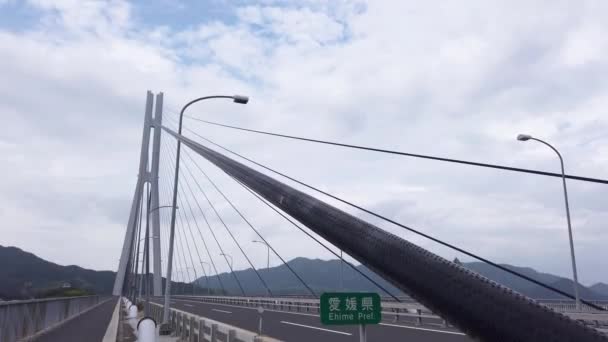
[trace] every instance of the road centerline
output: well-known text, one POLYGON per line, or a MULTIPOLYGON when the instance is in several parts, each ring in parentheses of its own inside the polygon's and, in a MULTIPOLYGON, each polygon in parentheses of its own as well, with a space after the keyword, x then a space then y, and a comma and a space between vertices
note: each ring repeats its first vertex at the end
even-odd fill
POLYGON ((224 313, 230 314, 232 313, 231 311, 227 311, 218 309, 210 309, 213 311, 224 313))
POLYGON ((350 333, 334 330, 326 329, 313 326, 306 325, 302 324, 284 321, 280 321, 280 323, 290 325, 301 327, 318 330, 328 332, 345 335, 352 336, 352 334, 350 333))
POLYGON ((432 329, 426 328, 414 327, 402 325, 383 323, 379 323, 379 325, 408 329, 426 331, 432 332, 449 334, 458 335, 466 335, 466 334, 459 332, 450 331, 444 330, 432 329))

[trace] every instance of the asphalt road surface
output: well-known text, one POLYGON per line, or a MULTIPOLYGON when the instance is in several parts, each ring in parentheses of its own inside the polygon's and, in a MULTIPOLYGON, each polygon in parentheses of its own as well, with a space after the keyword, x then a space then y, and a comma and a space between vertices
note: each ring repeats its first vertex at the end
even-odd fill
MULTIPOLYGON (((326 341, 345 342, 359 341, 358 326, 326 326, 321 324, 319 316, 314 314, 269 310, 265 309, 263 316, 263 335, 289 342, 305 342, 313 341, 317 342, 326 341)), ((385 320, 378 325, 367 325, 367 333, 368 341, 441 342, 451 342, 474 341, 465 335, 453 329, 445 329, 433 326, 417 326, 400 323, 393 323, 389 320, 385 320)), ((254 332, 257 332, 259 315, 256 308, 217 304, 203 303, 199 301, 180 299, 172 299, 172 306, 176 309, 191 313, 254 332)), ((162 299, 153 299, 154 302, 162 305, 162 299)))
POLYGON ((68 321, 56 328, 44 334, 34 341, 38 342, 101 342, 105 334, 109 324, 118 299, 117 296, 82 314, 68 321))

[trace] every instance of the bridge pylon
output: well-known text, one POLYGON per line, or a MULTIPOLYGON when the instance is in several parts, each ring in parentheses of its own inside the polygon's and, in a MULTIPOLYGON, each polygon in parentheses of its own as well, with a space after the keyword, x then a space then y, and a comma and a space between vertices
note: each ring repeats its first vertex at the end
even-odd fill
POLYGON ((113 289, 113 294, 118 296, 126 293, 126 281, 128 277, 128 272, 133 266, 134 260, 132 260, 137 240, 136 234, 141 205, 144 195, 144 185, 148 182, 151 186, 150 206, 146 208, 150 215, 152 248, 153 278, 153 292, 155 296, 162 296, 162 284, 160 240, 159 191, 158 186, 160 155, 160 150, 163 103, 163 93, 156 94, 156 105, 152 92, 148 91, 146 95, 145 113, 139 164, 139 170, 132 203, 122 248, 121 255, 113 289), (150 139, 153 127, 152 160, 149 164, 150 139), (153 108, 155 113, 153 118, 153 108))

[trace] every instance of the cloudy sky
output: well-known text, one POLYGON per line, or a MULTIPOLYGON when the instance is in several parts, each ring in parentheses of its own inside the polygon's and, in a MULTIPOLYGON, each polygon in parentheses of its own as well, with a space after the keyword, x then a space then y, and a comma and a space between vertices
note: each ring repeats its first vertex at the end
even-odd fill
MULTIPOLYGON (((258 129, 425 154, 558 172, 560 167, 555 153, 537 142, 516 142, 517 133, 529 133, 551 142, 563 153, 568 173, 608 179, 608 68, 607 1, 469 1, 465 4, 446 1, 244 1, 153 1, 0 0, 0 114, 3 124, 0 133, 0 211, 3 221, 0 244, 17 246, 52 261, 98 269, 116 269, 137 174, 146 90, 165 93, 165 125, 175 127, 175 112, 190 98, 212 94, 247 94, 252 100, 245 107, 221 100, 198 104, 189 109, 190 116, 258 129)), ((498 262, 516 264, 571 277, 563 196, 559 179, 350 150, 237 132, 186 119, 187 135, 201 141, 193 131, 263 163, 413 227, 498 262)), ((608 233, 608 186, 570 181, 569 188, 579 276, 584 285, 608 280, 606 269, 608 233)), ((283 221, 206 161, 194 158, 286 260, 298 256, 330 258, 330 254, 283 221)), ((265 247, 251 242, 256 236, 229 208, 188 157, 183 159, 256 266, 265 266, 265 247)), ((192 196, 182 197, 194 206, 196 197, 227 252, 233 255, 236 269, 248 265, 199 192, 192 196)), ((358 212, 346 210, 450 259, 460 255, 358 212)), ((160 203, 169 201, 171 156, 175 143, 164 137, 160 203)), ((196 209, 195 217, 220 271, 228 269, 196 209)), ((184 223, 182 240, 208 260, 196 230, 192 239, 184 223)), ((181 176, 197 190, 186 170, 181 176)))

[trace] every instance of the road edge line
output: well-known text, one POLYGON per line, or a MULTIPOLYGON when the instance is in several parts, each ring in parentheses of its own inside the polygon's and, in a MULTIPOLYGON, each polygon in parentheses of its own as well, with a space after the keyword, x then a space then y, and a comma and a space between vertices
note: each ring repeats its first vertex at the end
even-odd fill
POLYGON ((119 312, 121 304, 121 298, 119 297, 113 313, 109 324, 103 337, 102 342, 115 342, 117 338, 119 318, 119 312))
POLYGON ((334 330, 323 328, 297 323, 285 321, 280 321, 280 323, 307 328, 322 331, 328 332, 345 335, 351 336, 354 334, 335 330, 334 330))
POLYGON ((467 336, 466 334, 461 332, 444 330, 425 328, 402 325, 386 323, 379 323, 379 325, 387 326, 392 327, 415 330, 424 331, 434 332, 447 334, 460 335, 467 336))

